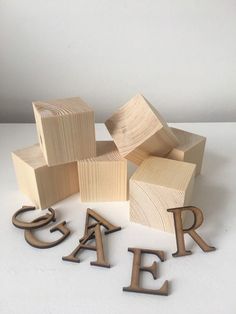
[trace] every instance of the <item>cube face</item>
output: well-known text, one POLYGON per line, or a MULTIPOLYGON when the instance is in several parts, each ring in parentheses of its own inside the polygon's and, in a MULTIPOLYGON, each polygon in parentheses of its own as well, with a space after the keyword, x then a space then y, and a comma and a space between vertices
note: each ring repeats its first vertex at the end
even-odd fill
POLYGON ((204 154, 204 152, 206 140, 203 140, 190 149, 189 151, 185 153, 184 161, 189 162, 196 164, 196 175, 198 175, 200 174, 202 169, 202 165, 204 154))
POLYGON ((137 165, 140 165, 144 160, 150 156, 165 156, 168 151, 172 150, 172 144, 169 140, 169 136, 166 136, 166 132, 162 127, 162 129, 155 133, 142 144, 130 153, 124 157, 137 165))
POLYGON ((16 174, 19 187, 22 192, 27 195, 36 206, 40 208, 46 208, 67 197, 79 191, 79 184, 78 179, 77 164, 76 162, 50 167, 47 166, 41 151, 39 145, 35 145, 28 148, 16 151, 12 155, 16 174))
POLYGON ((173 128, 172 127, 173 134, 174 132, 179 141, 179 145, 170 152, 167 157, 168 158, 175 160, 183 161, 192 163, 196 164, 196 175, 200 174, 202 166, 202 164, 204 153, 206 138, 202 136, 179 129, 173 128))
POLYGON ((16 176, 19 189, 22 193, 29 197, 30 200, 38 207, 40 207, 40 200, 38 192, 36 178, 35 174, 34 169, 26 164, 17 154, 18 153, 12 153, 12 158, 14 166, 16 176))
POLYGON ((79 186, 77 166, 76 161, 71 163, 55 166, 50 167, 46 166, 35 171, 37 185, 40 202, 40 208, 46 208, 74 194, 79 192, 79 186))
POLYGON ((110 117, 105 123, 119 151, 122 156, 139 165, 147 156, 152 155, 164 156, 173 148, 178 145, 178 140, 162 117, 142 95, 138 95, 133 98, 110 117))
POLYGON ((71 162, 86 158, 95 156, 96 152, 94 118, 94 112, 78 97, 61 100, 53 100, 46 102, 34 102, 33 105, 37 129, 40 145, 47 163, 50 166, 71 162))
POLYGON ((114 143, 107 141, 101 141, 97 143, 97 157, 92 158, 78 161, 78 169, 80 185, 80 193, 81 201, 85 202, 106 201, 123 201, 127 200, 127 161, 121 157, 114 143))
POLYGON ((173 214, 167 212, 167 208, 181 207, 190 204, 194 181, 195 170, 196 166, 193 164, 183 162, 175 161, 157 157, 150 157, 145 160, 130 179, 130 188, 129 192, 130 198, 130 221, 149 226, 160 230, 172 233, 174 232, 174 227, 173 214))
POLYGON ((167 212, 167 209, 177 207, 184 206, 185 202, 185 193, 171 189, 163 188, 156 186, 147 184, 143 184, 139 182, 135 181, 130 181, 130 221, 148 226, 162 231, 167 232, 174 233, 174 227, 173 214, 167 212))

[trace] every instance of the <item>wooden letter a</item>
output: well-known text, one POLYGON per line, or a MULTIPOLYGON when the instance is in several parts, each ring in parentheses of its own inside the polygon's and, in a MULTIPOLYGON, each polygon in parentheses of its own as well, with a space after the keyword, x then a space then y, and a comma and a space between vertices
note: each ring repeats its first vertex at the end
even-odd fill
POLYGON ((97 260, 89 263, 91 264, 91 265, 110 268, 110 264, 106 261, 104 253, 102 237, 101 231, 99 222, 97 223, 93 229, 89 230, 87 234, 83 237, 81 242, 75 249, 72 253, 65 257, 61 258, 65 261, 75 262, 79 263, 80 259, 76 258, 76 257, 81 250, 91 250, 96 251, 97 255, 97 260), (95 245, 87 244, 87 242, 91 240, 94 239, 95 241, 95 245))
POLYGON ((104 227, 106 229, 105 234, 109 234, 121 230, 121 228, 119 225, 118 227, 112 224, 104 218, 91 209, 89 207, 87 210, 85 226, 84 235, 80 240, 81 243, 85 238, 89 231, 90 230, 95 227, 98 223, 104 227), (90 224, 90 219, 96 220, 95 221, 95 223, 90 224))

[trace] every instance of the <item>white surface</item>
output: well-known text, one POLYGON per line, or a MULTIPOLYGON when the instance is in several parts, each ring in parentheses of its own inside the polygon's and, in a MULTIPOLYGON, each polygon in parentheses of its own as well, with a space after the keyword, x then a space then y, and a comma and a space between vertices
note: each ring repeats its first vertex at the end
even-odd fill
MULTIPOLYGON (((171 258, 176 249, 174 236, 135 224, 130 224, 128 220, 128 202, 81 204, 77 194, 53 206, 59 213, 58 221, 67 220, 73 234, 59 246, 46 250, 39 250, 31 247, 24 240, 22 231, 11 225, 11 216, 23 204, 32 204, 18 191, 10 157, 10 151, 35 143, 36 137, 34 124, 16 125, 0 125, 0 172, 1 176, 0 187, 1 212, 0 227, 0 314, 7 314, 46 314, 50 313, 67 314, 81 313, 112 314, 137 313, 135 314, 151 313, 234 314, 236 309, 235 293, 236 289, 235 270, 236 215, 235 211, 236 197, 236 171, 235 154, 236 124, 214 123, 210 124, 172 124, 176 126, 207 136, 207 142, 203 174, 197 178, 193 203, 204 210, 205 221, 199 232, 208 243, 217 247, 217 251, 206 254, 202 252, 198 246, 188 239, 188 247, 192 249, 193 255, 180 258, 171 258), (85 252, 81 254, 82 263, 76 264, 62 261, 61 257, 68 254, 74 249, 83 233, 85 211, 87 205, 101 213, 112 222, 123 226, 122 231, 104 237, 106 253, 113 268, 107 269, 90 266, 89 262, 95 259, 94 252, 85 252), (164 263, 159 264, 159 278, 155 282, 149 273, 145 273, 144 280, 146 287, 158 288, 167 278, 170 282, 171 289, 169 297, 146 295, 122 292, 122 287, 128 285, 130 281, 132 261, 132 254, 127 252, 127 248, 132 246, 165 250, 167 259, 164 263)), ((99 125, 97 128, 99 140, 106 138, 106 132, 103 125, 99 125)), ((52 239, 52 235, 44 231, 38 234, 47 239, 52 239)), ((149 264, 155 259, 154 255, 144 259, 149 264)))
POLYGON ((183 0, 179 1, 149 0, 140 1, 134 0, 88 0, 48 0, 44 1, 14 0, 1 0, 0 5, 0 109, 0 122, 34 122, 31 101, 79 95, 95 109, 97 116, 97 121, 102 122, 119 106, 123 104, 138 92, 143 93, 164 116, 169 121, 236 121, 236 4, 236 0, 183 0))

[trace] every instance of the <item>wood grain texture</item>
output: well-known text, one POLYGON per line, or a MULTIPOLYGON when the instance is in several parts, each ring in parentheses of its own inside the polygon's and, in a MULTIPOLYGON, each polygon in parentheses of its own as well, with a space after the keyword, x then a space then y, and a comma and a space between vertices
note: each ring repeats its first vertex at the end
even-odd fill
POLYGON ((157 111, 143 96, 138 94, 114 113, 105 123, 121 155, 138 165, 146 158, 150 155, 164 156, 171 150, 178 145, 178 140, 165 121, 157 111))
POLYGON ((94 124, 94 112, 85 102, 78 97, 73 98, 52 100, 43 102, 41 101, 33 102, 33 106, 39 142, 45 159, 48 165, 52 166, 60 164, 67 163, 94 156, 96 155, 95 129, 94 124))
POLYGON ((46 208, 67 197, 79 191, 79 187, 77 166, 77 162, 50 167, 48 167, 46 163, 39 145, 38 144, 13 152, 12 156, 18 183, 20 190, 29 197, 36 206, 40 208, 46 208))
POLYGON ((97 157, 87 159, 78 161, 78 169, 80 185, 80 193, 81 201, 85 202, 106 201, 123 201, 127 199, 127 160, 121 157, 113 141, 97 141, 97 157))
POLYGON ((175 160, 184 161, 196 164, 196 175, 199 175, 201 171, 206 139, 205 137, 176 128, 171 128, 174 134, 175 134, 179 141, 179 145, 173 149, 171 151, 167 156, 167 158, 173 159, 175 160))
POLYGON ((173 217, 167 211, 168 208, 178 207, 190 204, 194 181, 195 171, 196 165, 189 163, 177 161, 159 157, 149 157, 142 163, 130 179, 129 191, 130 203, 130 220, 134 222, 149 226, 167 232, 174 233, 174 224, 173 217))

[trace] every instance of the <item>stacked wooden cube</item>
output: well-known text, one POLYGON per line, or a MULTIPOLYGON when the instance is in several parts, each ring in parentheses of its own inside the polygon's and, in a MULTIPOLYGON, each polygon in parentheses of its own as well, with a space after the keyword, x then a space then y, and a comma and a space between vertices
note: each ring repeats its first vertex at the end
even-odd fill
POLYGON ((39 143, 30 147, 16 151, 12 154, 17 178, 21 191, 28 195, 37 207, 45 208, 75 193, 80 192, 81 201, 88 202, 113 201, 123 201, 129 199, 130 203, 130 220, 168 232, 174 232, 174 225, 172 215, 167 212, 168 208, 190 205, 195 175, 200 173, 206 138, 178 129, 170 128, 165 121, 152 105, 141 95, 137 95, 115 112, 105 123, 105 124, 114 141, 95 141, 94 112, 87 104, 78 97, 74 98, 34 102, 33 104, 39 143), (137 169, 129 181, 129 196, 127 196, 127 159, 137 165, 137 169))

